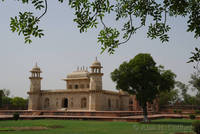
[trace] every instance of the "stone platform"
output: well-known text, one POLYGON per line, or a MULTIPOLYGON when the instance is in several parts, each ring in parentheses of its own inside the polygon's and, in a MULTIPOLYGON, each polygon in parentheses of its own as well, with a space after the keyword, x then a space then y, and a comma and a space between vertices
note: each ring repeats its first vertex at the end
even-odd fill
MULTIPOLYGON (((96 111, 91 112, 85 111, 49 111, 39 110, 35 111, 19 110, 0 110, 0 120, 10 120, 14 119, 12 118, 14 113, 17 112, 20 114, 20 119, 28 120, 43 119, 53 119, 72 120, 88 120, 107 121, 121 121, 138 122, 143 120, 142 112, 140 111, 96 111)), ((153 112, 150 112, 148 116, 149 119, 171 118, 189 118, 189 115, 169 114, 153 114, 153 112)), ((200 119, 200 115, 195 118, 200 119)))
MULTIPOLYGON (((30 110, 32 111, 26 110, 0 110, 0 115, 12 115, 17 112, 18 113, 21 115, 47 115, 64 116, 97 116, 114 117, 121 117, 130 116, 141 115, 144 113, 141 111, 59 111, 43 110, 30 110)), ((152 112, 147 113, 150 115, 151 115, 154 113, 152 112)))
MULTIPOLYGON (((138 122, 143 120, 143 116, 139 115, 134 116, 122 117, 117 117, 101 116, 71 116, 55 115, 20 115, 20 119, 25 120, 30 120, 43 119, 47 119, 70 120, 88 120, 105 121, 123 121, 134 122, 138 122)), ((151 120, 155 119, 170 118, 189 118, 189 116, 187 115, 183 115, 167 114, 157 114, 155 115, 150 115, 147 117, 151 120)), ((0 115, 0 120, 13 120, 12 115, 0 115)), ((200 119, 200 116, 198 116, 197 119, 200 119)))

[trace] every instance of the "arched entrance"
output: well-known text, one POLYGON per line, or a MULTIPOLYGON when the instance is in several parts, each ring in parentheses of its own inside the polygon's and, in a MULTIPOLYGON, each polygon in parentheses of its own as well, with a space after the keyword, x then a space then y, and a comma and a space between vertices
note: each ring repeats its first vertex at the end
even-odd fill
POLYGON ((111 99, 108 99, 108 110, 111 110, 111 99))
POLYGON ((86 108, 87 106, 87 99, 85 97, 81 99, 81 108, 86 108))
POLYGON ((44 108, 47 109, 49 108, 49 98, 45 98, 44 104, 44 108))
POLYGON ((64 108, 68 108, 68 98, 65 98, 63 101, 63 106, 64 108))

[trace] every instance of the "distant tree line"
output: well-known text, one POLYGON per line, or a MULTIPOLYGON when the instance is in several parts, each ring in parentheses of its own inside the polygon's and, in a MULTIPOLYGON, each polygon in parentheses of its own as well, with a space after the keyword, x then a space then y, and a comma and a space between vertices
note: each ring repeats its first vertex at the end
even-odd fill
POLYGON ((200 73, 198 72, 194 72, 191 76, 189 83, 190 84, 185 84, 179 81, 176 82, 175 87, 174 89, 169 91, 161 92, 159 96, 159 104, 162 105, 200 105, 200 73))
POLYGON ((3 110, 24 110, 28 109, 28 99, 25 99, 21 97, 10 97, 10 90, 6 89, 0 89, 0 109, 3 110))

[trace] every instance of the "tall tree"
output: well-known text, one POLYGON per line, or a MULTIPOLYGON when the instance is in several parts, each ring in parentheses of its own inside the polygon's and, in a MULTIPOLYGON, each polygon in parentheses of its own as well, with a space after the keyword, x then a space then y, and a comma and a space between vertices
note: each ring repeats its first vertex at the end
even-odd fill
POLYGON ((0 107, 5 108, 7 106, 8 106, 9 103, 10 105, 11 98, 9 97, 10 93, 10 91, 11 90, 7 89, 3 88, 5 89, 0 89, 0 107))
POLYGON ((6 98, 10 95, 10 91, 11 90, 7 89, 3 88, 5 89, 0 89, 0 107, 4 107, 3 106, 5 103, 5 98, 6 98))
POLYGON ((192 74, 191 75, 191 80, 189 82, 193 87, 194 88, 198 91, 198 94, 200 94, 200 72, 196 72, 192 74))
MULTIPOLYGON (((151 39, 159 38, 163 42, 167 42, 169 39, 168 32, 171 28, 167 20, 170 18, 179 16, 186 17, 188 26, 186 30, 188 32, 194 32, 194 38, 200 38, 200 4, 199 0, 112 0, 69 0, 68 4, 74 11, 75 17, 74 22, 76 22, 77 26, 81 33, 86 31, 91 28, 97 27, 99 23, 103 25, 103 29, 101 30, 98 36, 98 41, 102 47, 102 51, 106 50, 110 53, 114 53, 115 49, 120 45, 126 43, 137 31, 143 27, 147 27, 147 37, 151 39), (113 21, 122 22, 122 26, 120 30, 112 26, 107 25, 104 18, 111 14, 114 18, 113 21)), ((39 24, 42 18, 47 12, 48 7, 47 4, 47 0, 16 0, 26 4, 32 4, 37 12, 38 9, 42 11, 39 16, 35 16, 33 12, 28 11, 24 12, 19 12, 19 15, 11 18, 10 26, 12 31, 24 36, 25 40, 25 43, 31 43, 31 37, 40 37, 44 36, 43 30, 39 28, 39 24)), ((66 1, 63 0, 57 0, 62 3, 66 1)), ((5 1, 7 0, 0 0, 5 1)))
POLYGON ((176 75, 172 72, 169 70, 164 70, 163 68, 157 67, 155 62, 151 56, 150 54, 138 54, 132 59, 128 62, 124 62, 120 65, 118 69, 116 69, 111 73, 111 77, 113 81, 117 83, 116 87, 117 89, 121 89, 128 92, 130 94, 136 95, 136 98, 143 110, 144 120, 145 122, 148 121, 147 114, 147 102, 152 103, 153 101, 161 91, 171 90, 174 86, 175 80, 174 80, 176 75))
POLYGON ((193 88, 193 90, 197 91, 195 98, 195 100, 197 103, 195 104, 199 105, 200 103, 200 71, 196 71, 198 72, 194 72, 191 76, 191 80, 189 82, 193 88))
POLYGON ((10 94, 10 90, 8 89, 4 89, 6 88, 2 89, 3 93, 4 93, 4 95, 8 97, 10 94))
POLYGON ((0 90, 0 109, 3 105, 3 98, 4 94, 3 90, 0 90))

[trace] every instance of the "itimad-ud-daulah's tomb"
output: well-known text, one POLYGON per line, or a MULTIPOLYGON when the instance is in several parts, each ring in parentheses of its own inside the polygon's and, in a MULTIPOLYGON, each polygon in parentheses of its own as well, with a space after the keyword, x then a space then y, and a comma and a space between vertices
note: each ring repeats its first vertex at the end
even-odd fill
POLYGON ((28 110, 58 110, 77 111, 75 110, 84 111, 119 111, 138 110, 139 107, 137 101, 135 100, 135 96, 131 96, 121 90, 117 91, 113 91, 107 90, 102 89, 102 76, 103 76, 101 63, 96 59, 90 67, 91 71, 89 72, 86 68, 82 68, 78 69, 70 74, 63 80, 66 81, 66 89, 58 90, 41 90, 41 82, 42 78, 40 75, 42 71, 36 64, 34 68, 30 71, 31 75, 29 78, 31 83, 30 88, 29 95, 29 99, 28 110), (130 107, 131 104, 131 109, 130 107))

